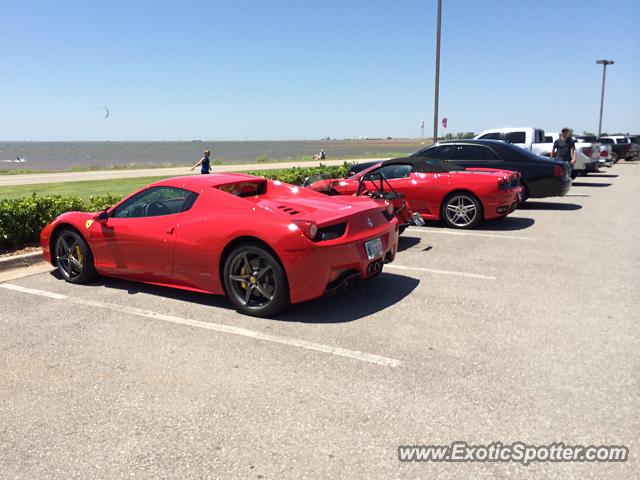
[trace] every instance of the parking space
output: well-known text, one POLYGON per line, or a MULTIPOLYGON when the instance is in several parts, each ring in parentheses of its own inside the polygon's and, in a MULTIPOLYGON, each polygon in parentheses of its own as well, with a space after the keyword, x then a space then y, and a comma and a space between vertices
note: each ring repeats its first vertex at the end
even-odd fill
POLYGON ((640 473, 640 463, 634 450, 638 443, 640 396, 640 337, 638 333, 640 206, 637 198, 640 166, 620 164, 601 174, 579 179, 566 197, 531 201, 506 218, 472 231, 453 231, 436 224, 409 228, 401 238, 399 256, 376 278, 353 286, 348 291, 293 307, 272 320, 237 315, 227 299, 103 278, 90 285, 69 285, 49 271, 0 283, 0 420, 4 432, 0 442, 0 469, 7 478, 130 476, 188 478, 277 478, 295 473, 297 478, 423 478, 441 475, 460 478, 632 478, 640 473), (456 440, 481 443, 522 441, 527 443, 622 444, 631 446, 631 460, 624 464, 541 464, 524 467, 513 464, 401 464, 397 459, 397 445, 449 443, 456 440))

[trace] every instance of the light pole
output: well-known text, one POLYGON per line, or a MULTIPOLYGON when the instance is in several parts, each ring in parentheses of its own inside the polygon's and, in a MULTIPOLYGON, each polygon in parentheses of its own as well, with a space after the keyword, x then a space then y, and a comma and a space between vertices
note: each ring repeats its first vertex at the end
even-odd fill
POLYGON ((436 55, 435 80, 434 111, 433 136, 433 142, 436 143, 438 138, 438 113, 439 91, 439 81, 440 59, 440 50, 441 28, 441 22, 442 0, 438 0, 437 17, 437 32, 436 55))
POLYGON ((615 64, 613 60, 600 59, 601 60, 596 60, 596 64, 600 64, 603 65, 602 89, 601 92, 600 113, 599 117, 598 138, 601 136, 602 122, 603 109, 604 101, 605 85, 606 77, 606 69, 607 65, 615 64))

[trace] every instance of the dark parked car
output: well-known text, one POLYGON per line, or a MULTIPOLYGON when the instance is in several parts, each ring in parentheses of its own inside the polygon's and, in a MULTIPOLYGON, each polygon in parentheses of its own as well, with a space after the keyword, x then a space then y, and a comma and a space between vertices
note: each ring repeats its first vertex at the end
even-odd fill
MULTIPOLYGON (((465 168, 494 168, 521 172, 521 182, 525 189, 525 198, 540 198, 554 196, 563 196, 569 191, 571 184, 571 170, 565 162, 553 160, 533 153, 511 144, 496 140, 461 140, 448 142, 440 142, 414 153, 411 157, 434 158, 451 162, 465 168)), ((354 174, 376 163, 374 162, 361 163, 351 167, 350 174, 354 174)))
POLYGON ((619 159, 632 160, 638 155, 639 148, 637 145, 637 141, 634 141, 632 137, 628 137, 623 135, 609 135, 611 136, 602 137, 597 140, 603 144, 607 144, 611 146, 613 151, 612 155, 614 163, 617 163, 619 159))

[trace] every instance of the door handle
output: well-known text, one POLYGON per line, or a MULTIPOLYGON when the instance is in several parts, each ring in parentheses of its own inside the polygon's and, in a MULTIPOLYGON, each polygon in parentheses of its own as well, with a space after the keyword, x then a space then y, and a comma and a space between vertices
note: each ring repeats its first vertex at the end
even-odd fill
POLYGON ((173 234, 175 230, 175 227, 171 227, 165 231, 167 232, 165 233, 169 234, 173 234))

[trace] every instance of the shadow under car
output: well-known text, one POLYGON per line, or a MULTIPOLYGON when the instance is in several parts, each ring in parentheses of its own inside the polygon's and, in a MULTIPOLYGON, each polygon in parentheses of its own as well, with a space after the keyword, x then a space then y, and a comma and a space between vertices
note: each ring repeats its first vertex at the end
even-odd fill
MULTIPOLYGON (((291 305, 286 309, 270 318, 274 320, 303 322, 308 323, 341 323, 357 320, 387 308, 399 302, 416 288, 421 281, 414 278, 387 272, 383 272, 372 278, 355 281, 335 292, 330 292, 317 299, 291 305)), ((230 310, 236 310, 226 296, 195 292, 175 288, 159 286, 109 277, 99 276, 85 286, 104 287, 124 291, 131 295, 140 293, 202 305, 230 310)), ((50 273, 56 278, 62 280, 61 276, 56 268, 50 273)))
POLYGON ((612 185, 612 183, 596 182, 573 182, 571 187, 608 187, 612 185))
MULTIPOLYGON (((535 220, 530 218, 522 217, 505 216, 500 218, 484 221, 474 228, 466 230, 460 229, 452 229, 441 222, 433 221, 427 221, 426 225, 433 228, 437 228, 448 229, 452 231, 509 231, 525 229, 532 226, 535 222, 535 220)), ((518 205, 518 209, 522 208, 518 205)))
POLYGON ((571 203, 545 202, 543 201, 531 201, 529 200, 517 208, 524 210, 543 210, 566 211, 571 211, 578 210, 582 208, 582 206, 577 204, 571 203))

